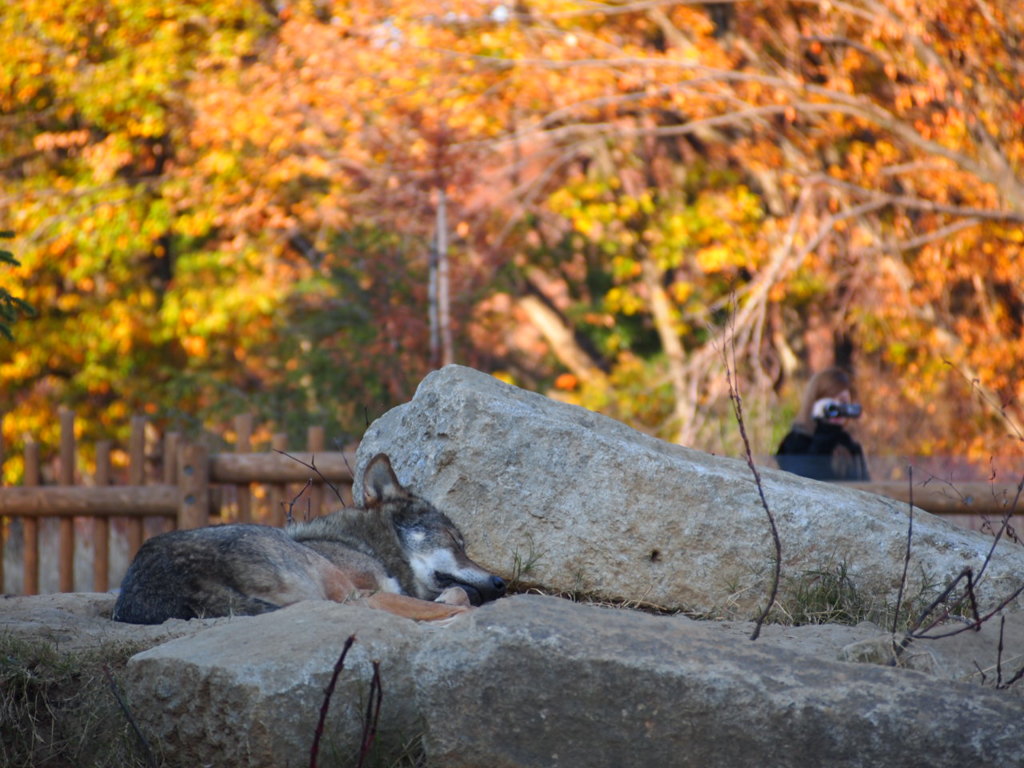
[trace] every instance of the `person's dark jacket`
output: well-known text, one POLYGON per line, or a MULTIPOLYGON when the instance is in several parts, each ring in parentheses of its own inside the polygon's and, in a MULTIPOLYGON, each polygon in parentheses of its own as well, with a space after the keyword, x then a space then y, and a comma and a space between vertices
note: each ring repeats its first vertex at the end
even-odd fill
POLYGON ((866 481, 870 479, 861 446, 840 425, 817 419, 813 434, 795 425, 782 441, 776 454, 779 467, 783 470, 814 479, 828 481, 866 481))

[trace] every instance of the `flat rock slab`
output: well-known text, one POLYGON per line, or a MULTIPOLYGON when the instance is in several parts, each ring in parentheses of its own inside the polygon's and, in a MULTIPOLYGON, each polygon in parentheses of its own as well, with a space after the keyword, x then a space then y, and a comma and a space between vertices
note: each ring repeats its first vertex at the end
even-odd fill
MULTIPOLYGON (((370 425, 357 451, 360 468, 377 452, 387 452, 402 483, 439 506, 463 528, 473 558, 495 571, 564 592, 579 591, 611 600, 643 601, 671 608, 736 618, 754 618, 765 603, 775 557, 768 522, 751 472, 745 462, 711 455, 651 438, 605 416, 505 384, 490 376, 461 366, 448 366, 424 378, 411 402, 392 409, 370 425)), ((803 573, 843 566, 859 594, 872 599, 880 613, 895 600, 902 576, 909 506, 886 498, 762 468, 763 490, 780 529, 784 578, 783 604, 790 596, 785 589, 803 573)), ((921 510, 916 510, 907 596, 926 600, 969 566, 978 575, 989 553, 992 538, 955 527, 921 510)), ((991 560, 978 593, 981 601, 993 606, 1020 586, 1024 567, 1024 547, 1004 540, 991 560)))
POLYGON ((1003 766, 1024 764, 1024 746, 1019 737, 1020 701, 999 692, 937 681, 917 672, 809 658, 793 651, 720 633, 714 624, 570 604, 549 597, 504 600, 493 608, 477 611, 462 626, 416 655, 419 707, 427 716, 426 745, 433 762, 449 767, 589 766, 594 768, 661 765, 733 768, 746 765, 797 766, 1003 766))
POLYGON ((345 765, 358 754, 375 661, 381 664, 385 700, 378 740, 384 754, 397 754, 423 731, 412 696, 415 686, 408 661, 429 636, 446 628, 407 621, 387 613, 320 601, 308 601, 262 616, 233 618, 191 637, 177 639, 139 654, 130 659, 125 686, 133 713, 140 726, 180 765, 282 766, 307 764, 325 694, 347 638, 354 634, 358 638, 348 653, 331 700, 321 750, 327 765, 329 756, 341 754, 345 765))
MULTIPOLYGON (((416 623, 369 609, 311 601, 261 616, 169 623, 155 628, 109 622, 110 595, 60 595, 0 601, 0 631, 44 639, 66 649, 112 642, 165 642, 133 657, 123 681, 132 716, 170 765, 306 765, 325 690, 347 636, 357 635, 331 700, 321 755, 343 765, 357 754, 374 661, 378 661, 384 690, 379 747, 388 760, 421 737, 432 766, 731 766, 758 764, 777 766, 1000 766, 1024 764, 1024 742, 1020 742, 1021 690, 993 691, 999 624, 925 645, 935 663, 928 673, 837 660, 849 647, 877 642, 885 636, 873 625, 764 626, 760 640, 750 642, 750 622, 716 622, 581 605, 554 598, 522 595, 500 600, 442 626, 416 623), (975 678, 977 667, 989 668, 987 687, 954 681, 975 678)), ((1022 664, 1019 644, 1003 649, 1005 678, 1022 664)), ((1010 613, 1006 624, 1019 632, 1024 616, 1010 613)))
POLYGON ((154 626, 130 625, 109 620, 117 597, 111 593, 53 593, 34 596, 0 595, 0 632, 26 639, 47 641, 62 651, 85 650, 115 643, 130 643, 144 647, 156 645, 178 637, 193 635, 226 620, 222 619, 206 619, 189 621, 173 620, 154 626))

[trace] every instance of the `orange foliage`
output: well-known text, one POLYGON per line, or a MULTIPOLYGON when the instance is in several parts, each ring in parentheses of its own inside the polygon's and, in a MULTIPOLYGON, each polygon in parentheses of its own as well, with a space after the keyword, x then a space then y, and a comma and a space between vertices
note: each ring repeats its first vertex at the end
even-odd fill
POLYGON ((722 436, 729 411, 718 349, 732 337, 760 452, 774 448, 809 364, 834 357, 856 368, 866 406, 862 442, 901 454, 1019 451, 1001 435, 1024 422, 1024 174, 1022 9, 1012 0, 910 4, 896 0, 597 6, 557 0, 508 5, 466 0, 430 7, 401 0, 285 4, 276 16, 265 2, 196 0, 55 3, 22 0, 0 18, 6 49, 0 68, 0 135, 5 183, 0 229, 14 228, 26 297, 43 312, 14 351, 2 350, 4 437, 13 445, 50 418, 44 403, 55 400, 78 406, 90 430, 109 427, 113 405, 158 403, 157 418, 196 413, 217 429, 233 411, 256 408, 285 421, 328 417, 355 432, 366 417, 408 397, 428 367, 426 269, 442 188, 449 202, 453 311, 460 359, 532 386, 574 389, 583 401, 657 434, 721 452, 736 447, 722 436), (565 332, 521 333, 521 298, 541 297, 565 332))

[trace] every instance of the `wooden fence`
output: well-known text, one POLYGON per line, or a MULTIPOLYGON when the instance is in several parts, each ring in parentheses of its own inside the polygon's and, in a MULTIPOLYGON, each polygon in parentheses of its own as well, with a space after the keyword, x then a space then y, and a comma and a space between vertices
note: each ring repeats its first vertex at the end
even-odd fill
POLYGON ((160 442, 159 463, 146 450, 145 417, 133 417, 128 448, 127 484, 112 486, 111 441, 96 443, 96 470, 92 477, 77 485, 74 413, 61 408, 59 454, 55 485, 42 485, 39 446, 35 443, 26 444, 23 486, 0 488, 0 592, 4 592, 4 532, 15 519, 21 521, 23 594, 38 594, 40 582, 40 521, 46 518, 59 519, 57 564, 60 591, 74 591, 77 519, 92 519, 93 590, 106 591, 110 584, 110 521, 120 519, 118 526, 127 538, 129 559, 139 549, 146 535, 146 519, 164 518, 166 528, 194 528, 214 522, 262 522, 281 526, 292 509, 298 519, 342 506, 324 479, 350 500, 354 454, 324 450, 324 428, 310 427, 304 452, 287 451, 285 434, 275 434, 272 439, 273 452, 250 452, 254 419, 246 414, 236 418, 236 444, 234 453, 209 453, 201 444, 185 442, 177 433, 167 433, 160 442))
MULTIPOLYGON (((979 482, 948 482, 935 480, 922 483, 916 481, 912 487, 905 481, 855 482, 839 484, 890 498, 908 504, 912 501, 914 506, 939 516, 951 523, 967 529, 987 533, 995 533, 1000 527, 1004 518, 1024 513, 1024 498, 1019 485, 1011 483, 979 482)), ((1020 534, 1014 521, 1010 519, 1009 524, 1016 537, 1020 534)))
MULTIPOLYGON (((58 519, 57 564, 60 591, 74 591, 77 519, 92 519, 93 590, 106 591, 110 584, 110 547, 112 519, 126 536, 129 560, 143 543, 149 518, 163 518, 166 528, 194 528, 214 522, 262 522, 280 526, 291 509, 297 518, 316 516, 343 504, 322 481, 331 482, 350 500, 354 454, 324 450, 324 428, 310 427, 304 452, 288 452, 284 434, 273 435, 271 452, 251 452, 254 419, 246 414, 235 418, 236 440, 234 453, 208 453, 201 444, 184 442, 176 432, 162 437, 159 463, 146 450, 145 417, 132 419, 125 485, 112 485, 111 441, 97 442, 95 474, 77 485, 74 413, 63 408, 60 412, 60 443, 55 485, 42 485, 39 446, 33 442, 26 445, 24 483, 21 487, 0 488, 0 593, 4 592, 4 534, 13 520, 21 520, 23 594, 37 594, 40 587, 40 521, 49 517, 58 519)), ((913 504, 966 527, 981 530, 1016 508, 1020 489, 1012 484, 967 483, 955 484, 932 483, 913 486, 913 504)), ((846 485, 908 502, 912 491, 907 483, 849 483, 846 485)))
POLYGON ((916 483, 911 487, 908 482, 890 481, 876 482, 861 482, 840 484, 909 503, 912 499, 914 506, 940 516, 963 516, 980 517, 984 516, 1000 519, 1012 509, 1015 514, 1024 510, 1019 508, 1018 495, 1020 491, 1018 485, 1010 483, 970 482, 955 482, 934 481, 926 484, 916 483))

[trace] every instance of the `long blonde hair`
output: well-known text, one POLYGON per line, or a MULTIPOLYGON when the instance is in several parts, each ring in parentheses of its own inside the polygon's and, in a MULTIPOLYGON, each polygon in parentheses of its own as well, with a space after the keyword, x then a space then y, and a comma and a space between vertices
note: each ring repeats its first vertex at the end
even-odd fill
POLYGON ((845 390, 852 390, 851 376, 845 371, 837 367, 832 367, 823 370, 813 375, 806 385, 801 403, 800 409, 795 420, 795 425, 809 432, 814 432, 814 420, 811 414, 815 402, 820 399, 836 397, 845 390))

